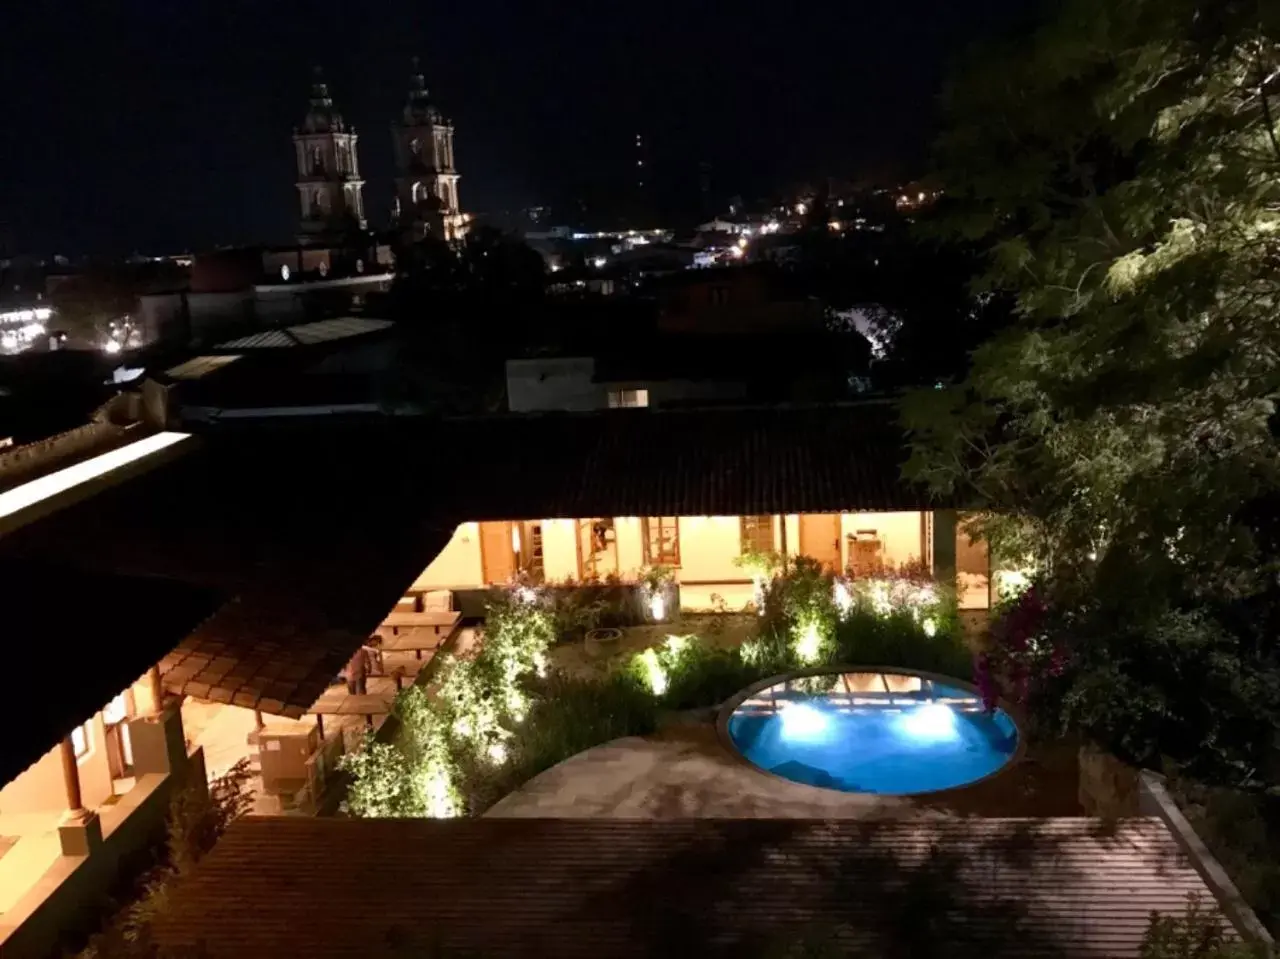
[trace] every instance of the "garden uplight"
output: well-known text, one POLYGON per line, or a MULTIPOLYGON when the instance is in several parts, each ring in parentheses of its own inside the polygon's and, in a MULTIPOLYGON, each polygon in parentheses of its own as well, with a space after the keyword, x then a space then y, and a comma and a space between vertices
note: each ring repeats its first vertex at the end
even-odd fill
POLYGON ((842 580, 837 579, 833 585, 833 600, 840 614, 843 616, 848 614, 852 608, 853 604, 853 597, 851 592, 847 583, 842 580))
POLYGON ((659 622, 663 621, 666 616, 666 601, 664 595, 654 592, 649 599, 649 607, 650 613, 654 621, 659 622))
POLYGON ((673 635, 669 634, 664 641, 664 646, 667 652, 673 655, 679 655, 687 646, 692 637, 673 635))
POLYGON ((818 623, 810 621, 799 630, 795 646, 796 655, 801 664, 809 665, 817 662, 819 658, 821 649, 821 636, 818 629, 818 623))
POLYGON ((666 673, 658 659, 657 650, 649 649, 640 654, 637 658, 641 666, 644 680, 654 695, 663 695, 668 687, 668 679, 666 673))

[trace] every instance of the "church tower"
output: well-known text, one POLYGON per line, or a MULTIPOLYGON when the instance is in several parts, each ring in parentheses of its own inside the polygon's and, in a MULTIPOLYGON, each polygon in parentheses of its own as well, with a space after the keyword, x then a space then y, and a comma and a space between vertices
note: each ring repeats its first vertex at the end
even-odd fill
POLYGON ((450 241, 461 239, 466 233, 467 219, 460 211, 458 192, 459 177, 454 163, 454 128, 451 121, 443 117, 430 98, 415 57, 409 93, 402 117, 393 127, 397 165, 396 196, 394 214, 397 225, 415 240, 431 235, 450 241))
POLYGON ((334 244, 367 227, 362 195, 363 181, 360 177, 356 132, 335 109, 326 84, 317 67, 312 88, 310 108, 301 125, 295 128, 293 138, 296 156, 297 182, 301 215, 298 241, 305 245, 334 244))

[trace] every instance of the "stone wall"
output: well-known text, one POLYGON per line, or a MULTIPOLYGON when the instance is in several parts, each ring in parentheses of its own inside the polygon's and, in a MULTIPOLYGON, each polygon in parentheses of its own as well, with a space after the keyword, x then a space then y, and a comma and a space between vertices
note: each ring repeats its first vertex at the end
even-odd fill
POLYGON ((1140 789, 1137 771, 1113 756, 1091 745, 1083 745, 1079 751, 1079 781, 1078 800, 1086 815, 1108 819, 1137 816, 1139 812, 1140 789))
POLYGON ((44 472, 67 460, 81 457, 89 452, 105 448, 125 435, 129 428, 137 419, 138 398, 135 394, 119 393, 92 413, 88 422, 83 425, 40 440, 7 449, 0 453, 0 486, 13 485, 44 472))

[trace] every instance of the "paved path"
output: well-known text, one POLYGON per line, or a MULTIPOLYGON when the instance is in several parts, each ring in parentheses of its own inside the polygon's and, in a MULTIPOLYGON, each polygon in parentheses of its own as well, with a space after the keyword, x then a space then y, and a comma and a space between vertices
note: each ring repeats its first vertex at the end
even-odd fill
POLYGON ((495 805, 485 815, 499 817, 634 818, 855 818, 927 815, 906 800, 835 792, 792 783, 759 772, 722 748, 711 724, 675 726, 650 738, 627 737, 590 749, 546 771, 495 805))

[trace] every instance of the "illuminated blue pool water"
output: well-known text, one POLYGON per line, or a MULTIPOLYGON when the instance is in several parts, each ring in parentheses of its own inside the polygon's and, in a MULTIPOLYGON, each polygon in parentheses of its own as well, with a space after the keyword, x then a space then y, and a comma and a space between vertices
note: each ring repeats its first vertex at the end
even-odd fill
POLYGON ((897 795, 933 792, 958 787, 989 776, 1011 760, 1017 748, 1017 726, 1003 710, 986 713, 973 692, 907 674, 864 674, 828 678, 836 688, 828 692, 813 691, 812 680, 790 681, 755 694, 735 709, 727 724, 730 737, 743 756, 762 769, 800 783, 851 792, 897 795))

